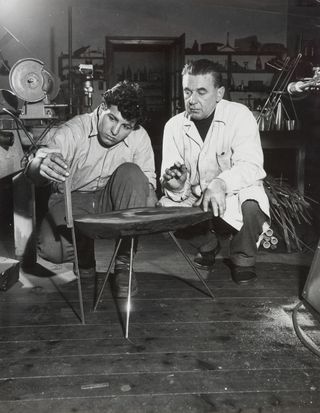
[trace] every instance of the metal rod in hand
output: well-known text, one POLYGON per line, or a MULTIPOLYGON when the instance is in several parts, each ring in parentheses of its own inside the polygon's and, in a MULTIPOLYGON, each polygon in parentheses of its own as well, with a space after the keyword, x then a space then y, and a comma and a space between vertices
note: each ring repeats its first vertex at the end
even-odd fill
POLYGON ((77 277, 78 293, 80 303, 80 307, 81 317, 82 324, 85 324, 85 320, 83 302, 80 274, 77 249, 75 233, 73 216, 72 211, 71 185, 71 180, 66 178, 64 188, 64 198, 66 210, 65 212, 66 216, 66 223, 67 227, 71 230, 73 249, 74 249, 74 258, 75 272, 77 277))
POLYGON ((74 226, 71 227, 72 239, 74 249, 75 261, 74 259, 75 268, 77 279, 78 290, 78 294, 80 298, 80 306, 81 318, 82 324, 85 324, 85 322, 84 308, 83 304, 82 291, 80 275, 78 258, 76 242, 75 231, 74 226))

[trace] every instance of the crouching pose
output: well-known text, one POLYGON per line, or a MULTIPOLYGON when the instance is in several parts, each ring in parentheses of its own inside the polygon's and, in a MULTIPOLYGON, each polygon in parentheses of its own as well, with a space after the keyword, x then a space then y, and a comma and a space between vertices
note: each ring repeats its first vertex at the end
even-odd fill
MULTIPOLYGON (((49 199, 48 212, 41 225, 38 240, 38 254, 45 259, 57 263, 72 261, 74 255, 70 231, 66 226, 63 184, 66 179, 70 179, 73 209, 73 214, 92 214, 137 207, 154 206, 156 199, 154 188, 156 184, 155 175, 154 156, 149 136, 141 124, 144 114, 144 100, 142 91, 137 84, 123 81, 105 92, 103 102, 93 112, 77 116, 68 121, 46 136, 44 146, 38 150, 34 159, 27 165, 26 174, 36 185, 51 183, 52 191, 49 199)), ((126 296, 128 285, 130 242, 124 238, 116 258, 114 276, 111 281, 114 293, 120 297, 126 296)), ((80 272, 81 277, 95 276, 95 262, 94 241, 76 232, 80 272)), ((132 295, 137 293, 137 283, 133 274, 132 285, 132 295)))
POLYGON ((202 59, 186 65, 182 73, 182 81, 185 105, 185 112, 179 114, 170 119, 165 126, 163 141, 163 156, 161 172, 161 179, 164 195, 160 201, 163 206, 201 206, 205 211, 212 209, 212 220, 184 231, 185 236, 198 250, 194 260, 196 265, 203 269, 211 269, 215 262, 215 257, 220 248, 218 235, 229 233, 233 235, 230 247, 230 257, 233 280, 239 284, 251 281, 256 278, 255 264, 259 237, 269 225, 269 202, 263 186, 263 179, 266 174, 263 168, 263 155, 258 128, 254 117, 247 107, 241 104, 224 100, 224 89, 221 76, 209 60, 202 59))

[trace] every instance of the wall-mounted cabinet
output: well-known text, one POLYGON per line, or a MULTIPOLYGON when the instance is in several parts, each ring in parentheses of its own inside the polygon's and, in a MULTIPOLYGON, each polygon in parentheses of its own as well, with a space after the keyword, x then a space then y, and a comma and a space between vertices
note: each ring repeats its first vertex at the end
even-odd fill
MULTIPOLYGON (((101 55, 102 56, 91 55, 89 54, 88 56, 72 57, 72 61, 71 70, 73 75, 80 75, 79 68, 80 64, 89 64, 93 66, 93 78, 96 80, 105 80, 105 57, 101 55)), ((67 80, 69 76, 69 56, 66 54, 61 54, 58 58, 58 75, 62 81, 67 80)))
POLYGON ((87 51, 79 56, 72 56, 70 66, 69 55, 61 53, 58 59, 58 74, 61 81, 61 88, 66 101, 67 100, 70 104, 70 98, 72 101, 72 115, 78 114, 91 111, 101 103, 103 93, 106 89, 106 64, 104 55, 102 53, 87 51), (80 72, 80 65, 89 65, 93 68, 91 74, 87 76, 85 72, 80 72), (86 97, 86 91, 88 86, 85 82, 90 78, 90 86, 92 90, 89 101, 86 97), (69 89, 71 85, 71 98, 69 89))

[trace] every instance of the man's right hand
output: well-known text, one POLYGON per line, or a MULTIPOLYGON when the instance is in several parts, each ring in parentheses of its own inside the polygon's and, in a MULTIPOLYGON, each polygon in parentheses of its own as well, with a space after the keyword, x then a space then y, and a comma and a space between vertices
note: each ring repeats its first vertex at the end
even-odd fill
POLYGON ((202 205, 203 210, 206 212, 211 208, 214 216, 216 217, 220 217, 224 215, 226 208, 226 185, 224 181, 219 178, 215 178, 210 182, 208 186, 204 191, 202 195, 199 200, 195 202, 194 206, 198 206, 202 205))
POLYGON ((165 188, 173 190, 180 190, 183 188, 187 178, 187 169, 185 165, 180 163, 181 162, 175 162, 174 165, 169 168, 166 169, 165 172, 162 177, 162 181, 165 188))
POLYGON ((69 175, 68 166, 61 153, 46 149, 48 150, 40 150, 37 157, 43 158, 40 164, 39 172, 41 176, 51 181, 60 183, 65 181, 65 180, 69 175))

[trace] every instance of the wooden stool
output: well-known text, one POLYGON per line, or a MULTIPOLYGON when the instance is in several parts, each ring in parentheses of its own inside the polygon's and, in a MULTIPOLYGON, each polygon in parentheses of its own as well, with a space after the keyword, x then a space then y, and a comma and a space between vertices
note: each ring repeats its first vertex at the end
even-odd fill
MULTIPOLYGON (((134 246, 134 239, 139 236, 160 233, 168 233, 175 244, 195 273, 206 289, 210 296, 214 299, 213 293, 192 261, 187 255, 174 235, 174 231, 211 219, 213 212, 204 212, 202 209, 193 207, 154 207, 136 208, 111 212, 107 213, 85 215, 72 217, 71 199, 70 190, 66 184, 66 214, 68 226, 74 231, 73 224, 82 233, 88 237, 94 239, 107 239, 114 238, 118 239, 115 249, 108 267, 106 275, 94 306, 94 311, 97 309, 117 254, 122 241, 123 237, 130 237, 131 241, 129 268, 129 277, 126 316, 126 322, 125 337, 128 338, 131 303, 131 287, 133 266, 134 246)), ((74 234, 73 241, 75 252, 75 266, 78 279, 79 297, 83 324, 84 320, 82 297, 77 253, 74 234)))

